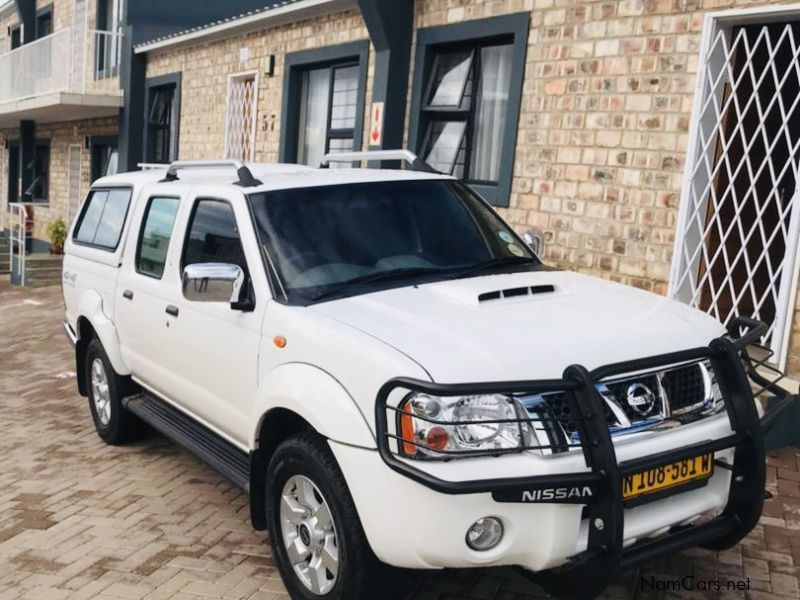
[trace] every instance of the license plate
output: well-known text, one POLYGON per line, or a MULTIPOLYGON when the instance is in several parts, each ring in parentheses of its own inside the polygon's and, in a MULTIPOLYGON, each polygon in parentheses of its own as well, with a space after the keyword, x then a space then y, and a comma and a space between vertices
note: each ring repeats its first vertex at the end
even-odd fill
POLYGON ((680 460, 640 472, 628 475, 623 478, 623 500, 629 500, 647 494, 658 492, 687 484, 694 481, 708 479, 713 473, 713 454, 709 453, 691 458, 680 460))

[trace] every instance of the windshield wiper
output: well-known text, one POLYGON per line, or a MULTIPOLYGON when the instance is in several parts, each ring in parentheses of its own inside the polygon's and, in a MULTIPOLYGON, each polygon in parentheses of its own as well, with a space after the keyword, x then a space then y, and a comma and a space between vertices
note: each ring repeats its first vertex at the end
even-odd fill
POLYGON ((370 273, 355 277, 341 282, 332 289, 312 294, 311 300, 316 301, 338 295, 346 291, 355 285, 370 283, 394 281, 412 277, 436 273, 446 272, 448 270, 437 267, 413 267, 409 268, 394 269, 370 273))
POLYGON ((539 264, 538 260, 532 257, 521 257, 507 256, 505 257, 495 258, 479 264, 464 269, 457 272, 459 278, 467 277, 499 268, 509 266, 513 266, 525 264, 539 264))

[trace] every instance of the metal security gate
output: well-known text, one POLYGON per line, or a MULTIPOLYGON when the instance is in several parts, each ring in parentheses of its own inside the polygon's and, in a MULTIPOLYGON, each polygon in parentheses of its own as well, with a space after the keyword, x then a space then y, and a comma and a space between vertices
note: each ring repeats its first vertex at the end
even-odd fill
POLYGON ((774 350, 777 362, 783 366, 786 356, 787 330, 791 322, 797 276, 798 216, 798 164, 800 160, 800 23, 774 22, 727 27, 715 26, 707 34, 698 82, 692 137, 681 204, 670 283, 670 296, 709 313, 727 325, 737 315, 753 316, 767 323, 770 328, 762 341, 774 350))
POLYGON ((68 226, 72 223, 77 214, 81 201, 80 187, 81 185, 81 145, 70 145, 68 149, 68 226))
POLYGON ((254 72, 229 76, 225 145, 225 157, 249 161, 254 160, 254 152, 257 109, 257 93, 258 87, 257 76, 254 72))

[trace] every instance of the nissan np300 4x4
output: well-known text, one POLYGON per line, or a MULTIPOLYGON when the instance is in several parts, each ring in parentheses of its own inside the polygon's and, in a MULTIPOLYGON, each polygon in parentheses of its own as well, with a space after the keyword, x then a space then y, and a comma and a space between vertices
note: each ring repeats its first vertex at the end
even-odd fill
POLYGON ((782 396, 747 348, 766 334, 763 324, 741 317, 727 328, 700 311, 641 290, 545 266, 514 230, 463 183, 432 171, 408 152, 352 153, 335 160, 408 159, 411 169, 311 168, 294 165, 245 165, 233 161, 174 163, 167 168, 113 175, 96 181, 69 233, 63 267, 66 331, 75 346, 79 391, 86 396, 99 437, 114 445, 132 439, 146 423, 191 450, 249 494, 253 527, 267 531, 282 578, 293 598, 374 599, 388 597, 387 566, 418 569, 515 565, 536 573, 549 590, 585 598, 597 594, 613 574, 686 547, 729 548, 749 532, 760 516, 765 480, 761 413, 752 386, 782 396))

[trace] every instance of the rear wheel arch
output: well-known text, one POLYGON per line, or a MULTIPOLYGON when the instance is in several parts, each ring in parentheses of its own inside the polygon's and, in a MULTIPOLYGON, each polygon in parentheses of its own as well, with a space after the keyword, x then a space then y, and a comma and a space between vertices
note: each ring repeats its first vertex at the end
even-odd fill
POLYGON ((88 387, 86 379, 86 355, 89 344, 97 335, 95 330, 88 318, 82 316, 77 319, 77 341, 75 347, 75 356, 76 374, 79 392, 83 396, 88 396, 88 387))

